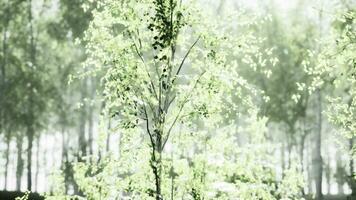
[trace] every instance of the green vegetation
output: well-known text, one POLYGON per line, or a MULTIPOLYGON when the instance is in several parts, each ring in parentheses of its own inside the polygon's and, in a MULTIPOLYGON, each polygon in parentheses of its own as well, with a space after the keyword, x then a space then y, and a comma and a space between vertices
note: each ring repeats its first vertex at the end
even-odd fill
MULTIPOLYGON (((250 200, 326 199, 337 193, 341 198, 356 197, 355 160, 356 114, 356 5, 354 1, 312 2, 297 0, 289 2, 276 0, 260 1, 144 0, 102 0, 98 1, 70 0, 0 0, 0 51, 0 150, 2 154, 0 176, 5 195, 7 190, 40 192, 48 200, 73 199, 104 200, 115 199, 153 199, 157 200, 176 199, 235 199, 250 200)), ((32 199, 27 192, 21 199, 32 199)))

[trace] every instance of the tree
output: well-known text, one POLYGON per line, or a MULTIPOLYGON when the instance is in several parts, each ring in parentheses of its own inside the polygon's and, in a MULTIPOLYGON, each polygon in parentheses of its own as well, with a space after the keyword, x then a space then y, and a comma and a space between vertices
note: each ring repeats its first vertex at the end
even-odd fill
POLYGON ((340 127, 343 134, 350 139, 349 144, 349 148, 351 153, 350 162, 350 174, 349 183, 352 190, 352 195, 354 195, 356 190, 354 184, 355 182, 353 168, 353 160, 352 153, 354 148, 353 141, 355 131, 354 128, 355 127, 354 120, 354 108, 355 94, 354 90, 355 86, 355 81, 354 77, 355 71, 355 57, 354 53, 355 47, 355 13, 352 9, 343 12, 340 17, 337 17, 334 23, 334 34, 332 38, 327 40, 328 48, 321 52, 318 58, 318 66, 311 72, 314 76, 313 81, 313 86, 316 88, 331 83, 334 89, 333 93, 327 97, 329 101, 327 107, 327 111, 326 111, 329 121, 340 127))
POLYGON ((343 89, 346 92, 340 97, 330 97, 331 103, 328 109, 328 116, 331 121, 341 127, 349 141, 350 160, 349 165, 349 175, 348 182, 352 191, 352 195, 356 196, 356 185, 354 167, 354 155, 355 149, 354 140, 356 131, 355 127, 354 118, 356 101, 355 96, 355 77, 356 73, 355 68, 356 65, 355 60, 356 58, 353 52, 355 51, 356 44, 355 35, 355 30, 356 12, 353 10, 348 10, 340 17, 337 25, 338 31, 335 41, 336 43, 336 48, 331 49, 324 54, 329 58, 326 62, 321 62, 321 64, 326 73, 332 70, 335 72, 328 76, 331 76, 337 88, 343 89))
MULTIPOLYGON (((41 39, 45 38, 46 34, 39 31, 43 27, 41 23, 37 21, 33 13, 32 0, 22 1, 8 1, 4 2, 5 19, 9 18, 6 28, 3 33, 4 37, 2 43, 5 44, 3 50, 3 71, 6 71, 6 79, 1 86, 2 92, 1 99, 2 114, 1 118, 2 124, 2 130, 8 135, 12 135, 17 138, 18 155, 17 180, 17 189, 21 189, 20 184, 23 169, 22 152, 23 147, 22 142, 25 140, 21 137, 26 137, 28 143, 27 148, 27 186, 30 191, 32 188, 32 151, 33 141, 46 122, 46 116, 51 100, 50 96, 54 93, 52 86, 48 83, 50 71, 45 64, 45 56, 43 56, 44 46, 41 39)), ((40 17, 44 8, 48 2, 39 5, 41 9, 35 15, 40 17)), ((9 141, 11 136, 7 136, 9 141)))
POLYGON ((242 68, 243 75, 248 81, 253 83, 264 92, 260 102, 261 110, 261 115, 267 116, 269 125, 277 128, 282 136, 277 135, 273 130, 269 136, 270 140, 276 140, 281 143, 280 154, 281 159, 280 163, 283 171, 292 165, 293 156, 298 152, 301 166, 299 170, 303 171, 304 159, 305 142, 311 131, 310 126, 316 120, 311 115, 309 109, 311 96, 307 89, 311 81, 311 77, 303 68, 305 62, 308 58, 309 51, 315 48, 316 31, 315 26, 308 17, 299 17, 298 15, 305 10, 305 5, 301 2, 287 13, 278 13, 278 7, 274 1, 269 1, 265 4, 262 4, 263 10, 271 19, 260 25, 256 25, 255 29, 259 36, 265 39, 262 45, 270 55, 267 55, 261 59, 275 59, 273 67, 268 67, 265 62, 254 68, 248 67, 242 68))
MULTIPOLYGON (((235 124, 238 119, 247 124, 245 132, 257 134, 246 136, 252 141, 260 141, 265 120, 259 119, 253 105, 252 95, 259 93, 238 74, 238 63, 229 59, 233 54, 240 54, 252 57, 258 53, 261 40, 248 31, 250 26, 255 23, 243 17, 231 17, 222 24, 212 18, 213 23, 200 20, 208 17, 196 8, 194 2, 185 3, 172 0, 146 1, 104 1, 94 11, 94 18, 86 35, 88 58, 85 75, 103 76, 102 80, 104 89, 103 96, 105 111, 117 125, 116 129, 122 132, 123 141, 118 162, 111 156, 100 158, 97 163, 77 163, 75 169, 76 179, 84 194, 90 199, 128 197, 132 198, 159 199, 174 197, 199 199, 210 198, 251 198, 255 196, 272 199, 281 197, 293 197, 299 195, 281 188, 284 183, 289 184, 288 180, 280 184, 275 183, 270 167, 258 162, 250 176, 246 178, 238 170, 234 176, 228 169, 220 170, 218 165, 209 162, 209 154, 219 157, 232 153, 233 157, 226 160, 228 166, 234 167, 239 154, 238 148, 233 148, 235 124), (243 191, 231 192, 225 191, 220 187, 215 189, 207 188, 220 182, 230 185, 238 184, 245 187, 243 191), (226 143, 226 150, 219 152, 212 144, 219 139, 226 143), (175 143, 173 139, 176 135, 178 127, 182 127, 184 138, 175 143), (169 158, 165 157, 168 146, 178 147, 169 158), (258 188, 252 192, 248 192, 247 185, 261 185, 266 190, 258 188), (260 171, 266 172, 266 177, 257 177, 260 171), (235 32, 237 27, 245 31, 235 32), (208 173, 216 174, 210 179, 208 173), (174 162, 176 167, 169 164, 174 162)), ((252 167, 254 162, 242 158, 257 155, 258 150, 250 154, 241 154, 241 162, 252 167)), ((248 64, 255 66, 258 61, 248 60, 248 64)), ((291 184, 299 188, 299 181, 293 180, 298 182, 291 184)), ((265 157, 265 150, 261 150, 261 157, 265 157)), ((267 59, 259 61, 271 64, 267 59)), ((255 159, 262 162, 263 159, 255 159)))

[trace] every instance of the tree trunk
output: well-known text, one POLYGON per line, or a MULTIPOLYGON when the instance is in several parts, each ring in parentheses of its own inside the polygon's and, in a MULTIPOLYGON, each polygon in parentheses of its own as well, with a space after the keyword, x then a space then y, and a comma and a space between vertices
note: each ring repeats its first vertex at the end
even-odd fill
MULTIPOLYGON (((87 143, 85 134, 86 120, 86 108, 87 106, 84 102, 84 104, 80 109, 79 128, 78 141, 79 153, 79 157, 81 160, 81 157, 85 157, 87 154, 86 149, 87 151, 87 143)), ((83 88, 81 92, 81 101, 84 101, 85 97, 86 99, 87 90, 86 92, 87 88, 86 80, 83 80, 82 82, 82 86, 83 88)))
MULTIPOLYGON (((85 128, 85 111, 81 111, 81 115, 80 119, 79 130, 78 144, 79 148, 79 157, 83 157, 86 156, 86 145, 85 128)), ((83 107, 82 109, 84 109, 83 107)))
POLYGON ((307 135, 304 133, 301 139, 300 150, 299 148, 300 162, 301 168, 300 170, 303 175, 304 171, 304 156, 305 140, 307 135))
POLYGON ((62 137, 62 152, 61 163, 63 164, 65 161, 66 156, 67 152, 66 140, 64 126, 63 124, 61 129, 62 137))
POLYGON ((225 0, 220 0, 220 3, 217 9, 217 14, 219 15, 223 9, 223 8, 225 4, 225 0))
POLYGON ((343 187, 345 180, 345 176, 343 162, 339 155, 340 155, 340 152, 338 152, 336 156, 337 162, 336 161, 337 165, 336 167, 337 167, 335 176, 337 184, 338 190, 338 194, 344 194, 344 190, 343 187))
MULTIPOLYGON (((287 145, 288 153, 288 164, 287 162, 288 166, 288 170, 289 169, 291 168, 292 150, 293 146, 292 141, 289 141, 287 145)), ((292 137, 294 136, 290 136, 290 138, 292 137)))
POLYGON ((338 182, 338 194, 339 194, 343 195, 344 193, 343 184, 342 184, 338 182))
MULTIPOLYGON (((33 87, 35 87, 31 84, 30 83, 31 87, 29 89, 30 93, 29 102, 29 114, 31 117, 27 120, 31 120, 27 126, 27 137, 28 141, 27 158, 27 190, 31 191, 32 187, 32 153, 34 134, 34 120, 35 116, 33 116, 34 111, 32 110, 33 108, 33 87)), ((32 0, 28 0, 28 17, 29 25, 30 31, 29 29, 30 41, 30 47, 29 52, 31 64, 35 66, 36 64, 36 55, 35 40, 33 26, 32 5, 32 0)), ((32 68, 31 69, 30 75, 32 76, 32 72, 33 74, 34 72, 32 68)))
POLYGON ((151 156, 151 160, 150 162, 152 170, 154 175, 155 181, 155 199, 158 200, 163 200, 163 198, 161 192, 161 182, 162 162, 162 156, 161 152, 157 151, 153 151, 151 156))
POLYGON ((3 86, 4 86, 6 79, 6 73, 7 55, 7 51, 8 47, 7 40, 7 30, 10 19, 9 4, 9 0, 6 3, 5 14, 3 20, 3 39, 2 44, 3 58, 1 68, 2 80, 3 86))
POLYGON ((285 168, 286 168, 285 165, 285 141, 282 141, 281 154, 281 161, 282 167, 281 165, 282 169, 282 176, 284 176, 285 168))
POLYGON ((322 182, 323 166, 322 168, 323 162, 321 154, 321 147, 322 127, 322 101, 321 92, 319 88, 317 91, 317 104, 318 102, 317 109, 318 119, 317 123, 317 127, 316 146, 315 164, 316 168, 316 180, 315 184, 316 190, 316 200, 322 200, 323 196, 322 195, 322 182))
POLYGON ((39 164, 40 158, 39 159, 40 151, 40 135, 37 139, 36 144, 36 167, 35 182, 35 191, 39 190, 38 189, 38 179, 40 167, 40 162, 39 164))
POLYGON ((325 170, 325 174, 327 185, 327 194, 330 194, 331 190, 331 174, 330 159, 330 153, 327 153, 327 160, 325 170))
POLYGON ((304 157, 305 143, 308 136, 309 132, 306 128, 306 116, 304 116, 302 121, 303 123, 303 134, 301 138, 301 141, 299 153, 300 157, 301 171, 302 175, 304 172, 304 157))
POLYGON ((170 171, 171 175, 171 200, 174 200, 174 181, 175 177, 174 172, 174 159, 173 152, 174 150, 172 145, 171 154, 171 173, 170 171))
MULTIPOLYGON (((350 173, 349 176, 349 185, 351 189, 352 193, 351 195, 352 197, 356 197, 356 178, 354 168, 354 161, 353 156, 352 154, 350 155, 349 164, 350 173)), ((354 137, 351 137, 349 140, 349 149, 351 153, 353 153, 352 151, 354 146, 354 137)))
MULTIPOLYGON (((7 29, 10 18, 9 5, 9 1, 6 1, 5 15, 3 19, 3 34, 2 49, 3 57, 1 65, 1 81, 0 90, 4 92, 6 81, 6 74, 7 54, 7 46, 8 48, 7 39, 7 29)), ((6 134, 6 150, 5 154, 6 158, 5 165, 5 175, 4 186, 5 190, 7 189, 8 169, 9 162, 10 144, 10 134, 8 131, 6 134)), ((3 108, 2 105, 4 101, 3 96, 4 98, 4 95, 0 95, 0 135, 3 129, 4 131, 4 123, 5 123, 4 119, 4 115, 5 113, 2 108, 3 108)))
POLYGON ((16 141, 17 145, 17 159, 16 176, 16 190, 19 191, 21 190, 21 181, 23 170, 23 165, 24 165, 22 157, 22 147, 23 139, 22 137, 18 135, 16 141))
POLYGON ((311 151, 312 144, 310 140, 308 140, 306 151, 307 151, 306 153, 307 157, 306 162, 307 160, 306 167, 308 178, 307 177, 308 194, 312 194, 313 192, 312 186, 313 184, 313 178, 314 178, 312 174, 312 158, 311 154, 312 150, 311 151))
MULTIPOLYGON (((158 200, 163 200, 162 191, 161 193, 162 173, 162 151, 163 147, 162 140, 163 133, 164 116, 163 114, 159 112, 160 114, 158 115, 160 115, 159 119, 163 119, 163 120, 159 120, 155 123, 155 127, 156 127, 153 131, 154 137, 150 134, 151 139, 151 143, 152 149, 150 163, 151 168, 154 175, 155 181, 155 199, 158 200)), ((148 120, 147 122, 147 128, 148 126, 148 120)), ((149 128, 146 129, 149 131, 149 128)))
MULTIPOLYGON (((95 107, 91 102, 90 105, 88 107, 89 111, 88 109, 88 136, 89 142, 88 140, 89 146, 89 151, 90 155, 93 155, 93 133, 94 119, 93 110, 95 107)), ((95 96, 95 82, 94 78, 90 78, 89 80, 88 78, 89 86, 89 91, 91 100, 94 100, 95 96)))
POLYGON ((89 147, 89 154, 92 155, 93 155, 93 110, 92 112, 93 106, 89 106, 89 113, 88 111, 89 116, 87 117, 89 117, 88 128, 88 133, 89 139, 88 137, 89 147))
POLYGON ((106 152, 109 152, 110 148, 110 143, 111 129, 111 119, 109 118, 108 122, 107 131, 106 146, 106 152))
POLYGON ((6 156, 5 161, 5 172, 4 189, 7 190, 7 186, 8 174, 9 156, 10 152, 10 133, 7 133, 6 136, 6 147, 5 158, 6 156))
POLYGON ((343 195, 344 193, 343 184, 338 183, 338 194, 343 195))
POLYGON ((68 190, 69 175, 67 167, 68 167, 67 162, 68 164, 68 158, 67 147, 66 143, 67 144, 65 131, 64 124, 62 124, 61 132, 62 134, 62 149, 61 164, 61 168, 64 174, 64 180, 65 190, 65 194, 67 194, 68 190))
POLYGON ((34 132, 32 127, 31 125, 28 129, 27 137, 28 139, 27 159, 27 190, 30 191, 32 190, 32 152, 33 146, 34 132))
MULTIPOLYGON (((305 142, 307 135, 307 134, 304 130, 304 133, 301 138, 300 145, 299 153, 300 159, 300 173, 301 173, 303 178, 305 178, 304 173, 304 154, 305 142)), ((305 188, 303 185, 302 190, 303 196, 305 193, 305 188)))

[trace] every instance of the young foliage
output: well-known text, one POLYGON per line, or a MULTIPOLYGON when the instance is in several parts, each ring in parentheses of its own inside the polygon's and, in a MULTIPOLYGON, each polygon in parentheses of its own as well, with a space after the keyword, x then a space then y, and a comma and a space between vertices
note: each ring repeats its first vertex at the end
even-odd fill
MULTIPOLYGON (((102 76, 104 115, 115 121, 116 127, 112 129, 121 133, 120 151, 119 156, 108 154, 100 158, 97 163, 77 163, 75 169, 77 181, 81 190, 88 199, 180 199, 247 199, 251 198, 278 199, 298 196, 298 191, 293 190, 293 194, 277 189, 288 183, 300 188, 300 182, 294 182, 286 179, 280 183, 276 180, 264 135, 266 119, 257 117, 258 112, 254 105, 254 99, 259 92, 238 74, 239 62, 231 58, 237 54, 249 56, 259 55, 261 39, 248 32, 249 28, 259 23, 260 19, 245 12, 229 14, 222 20, 203 12, 195 1, 159 0, 127 0, 121 1, 108 0, 100 2, 93 12, 93 18, 85 37, 88 59, 85 64, 86 72, 81 76, 102 76), (238 145, 237 134, 246 139, 246 145, 238 145)), ((246 61, 252 68, 266 61, 250 59, 246 61)))

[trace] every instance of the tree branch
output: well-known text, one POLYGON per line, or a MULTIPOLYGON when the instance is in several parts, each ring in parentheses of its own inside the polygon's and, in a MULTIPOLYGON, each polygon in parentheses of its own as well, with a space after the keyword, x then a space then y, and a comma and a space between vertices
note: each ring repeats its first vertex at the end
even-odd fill
POLYGON ((200 39, 201 37, 200 35, 197 39, 192 45, 187 52, 182 60, 178 69, 175 76, 178 76, 184 64, 186 59, 189 55, 191 51, 200 39))
POLYGON ((207 71, 203 71, 198 78, 195 83, 193 87, 190 91, 188 95, 187 95, 179 109, 178 113, 175 118, 173 122, 167 132, 167 135, 162 146, 162 150, 166 144, 166 143, 168 140, 171 132, 174 126, 179 118, 182 111, 184 107, 188 101, 188 100, 191 96, 194 90, 199 82, 199 81, 201 78, 206 72, 207 71))
POLYGON ((133 37, 132 36, 130 32, 129 34, 131 39, 132 39, 135 49, 135 50, 137 54, 141 60, 143 64, 148 77, 150 80, 150 84, 151 86, 155 97, 158 99, 155 87, 153 83, 153 80, 147 68, 146 63, 143 57, 136 44, 136 42, 135 42, 133 37))

